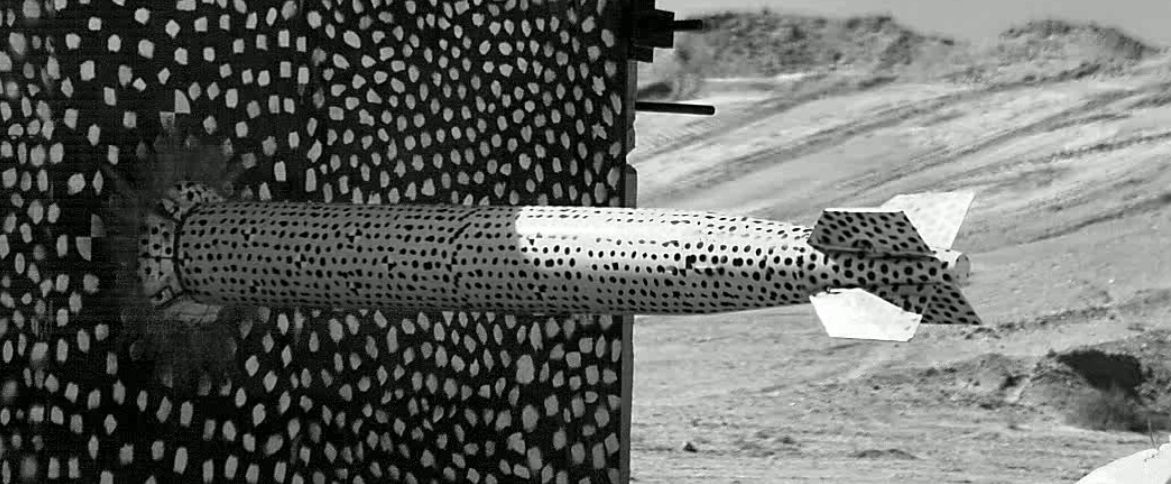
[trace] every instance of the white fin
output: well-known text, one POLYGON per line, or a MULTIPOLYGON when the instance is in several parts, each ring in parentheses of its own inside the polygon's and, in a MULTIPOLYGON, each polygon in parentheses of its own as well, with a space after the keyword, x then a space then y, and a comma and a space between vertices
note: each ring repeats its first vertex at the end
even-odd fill
POLYGON ((814 295, 810 298, 819 319, 830 337, 890 341, 910 341, 920 324, 981 324, 980 320, 956 284, 905 284, 868 288, 834 289, 814 295))
POLYGON ((823 326, 830 337, 905 342, 913 337, 922 319, 922 314, 917 311, 908 311, 872 293, 862 289, 845 289, 824 292, 811 296, 811 302, 823 326))
POLYGON ((974 197, 974 192, 945 192, 941 193, 925 193, 898 195, 883 204, 880 208, 886 210, 898 210, 904 212, 927 245, 935 248, 948 249, 952 246, 974 197))

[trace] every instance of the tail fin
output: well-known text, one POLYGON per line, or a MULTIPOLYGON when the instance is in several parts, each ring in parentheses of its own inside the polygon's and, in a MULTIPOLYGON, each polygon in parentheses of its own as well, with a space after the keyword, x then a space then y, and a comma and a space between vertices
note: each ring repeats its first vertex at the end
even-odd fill
POLYGON ((947 193, 927 193, 896 196, 878 208, 834 208, 824 210, 808 240, 811 245, 823 251, 859 252, 881 256, 932 256, 932 249, 949 249, 952 245, 974 196, 972 192, 951 192, 947 193))
POLYGON ((955 284, 935 284, 913 284, 877 287, 864 289, 858 288, 826 291, 811 297, 812 304, 829 337, 906 342, 913 337, 920 324, 980 324, 979 317, 955 284))
POLYGON ((974 198, 974 192, 947 192, 945 193, 928 193, 899 195, 884 203, 881 208, 887 210, 900 210, 908 217, 920 236, 931 248, 948 249, 952 246, 968 210, 974 198))
POLYGON ((902 291, 896 289, 886 298, 864 289, 833 290, 820 293, 810 298, 816 313, 828 335, 834 338, 866 339, 888 341, 908 341, 913 337, 923 319, 923 313, 930 302, 930 292, 922 288, 904 287, 902 291))
POLYGON ((809 238, 809 244, 826 253, 840 252, 859 253, 875 257, 928 257, 940 261, 946 278, 940 283, 895 285, 864 288, 834 289, 812 296, 810 300, 830 337, 896 341, 909 341, 920 324, 980 324, 980 320, 956 284, 966 282, 969 264, 966 255, 950 250, 974 196, 971 192, 900 194, 878 208, 825 209, 809 238))

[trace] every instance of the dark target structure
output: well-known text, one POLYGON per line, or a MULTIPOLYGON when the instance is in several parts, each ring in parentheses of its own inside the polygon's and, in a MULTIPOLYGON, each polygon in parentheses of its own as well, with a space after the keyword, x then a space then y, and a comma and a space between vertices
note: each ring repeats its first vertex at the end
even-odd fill
MULTIPOLYGON (((392 204, 631 206, 635 176, 624 160, 633 143, 635 61, 649 61, 653 47, 670 47, 673 31, 696 28, 645 1, 615 0, 299 0, 0 0, 0 317, 0 482, 624 482, 629 479, 630 321, 605 315, 519 316, 486 313, 341 311, 319 308, 262 308, 223 344, 233 347, 230 373, 187 396, 150 377, 150 364, 119 343, 124 326, 107 232, 115 179, 133 179, 156 163, 153 145, 167 131, 220 148, 242 171, 236 180, 241 200, 392 204)), ((693 107, 644 106, 648 109, 700 112, 693 107)))

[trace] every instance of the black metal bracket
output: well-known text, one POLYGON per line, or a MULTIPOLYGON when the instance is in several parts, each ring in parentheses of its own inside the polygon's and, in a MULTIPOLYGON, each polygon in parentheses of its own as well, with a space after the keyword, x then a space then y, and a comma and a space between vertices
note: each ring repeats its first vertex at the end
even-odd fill
POLYGON ((675 12, 655 9, 656 0, 634 0, 629 18, 628 33, 630 58, 643 62, 653 62, 654 48, 674 48, 674 33, 684 31, 702 31, 706 27, 701 20, 675 20, 675 12))
MULTIPOLYGON (((686 31, 703 31, 706 27, 702 20, 676 20, 674 12, 655 9, 656 0, 630 0, 631 7, 627 15, 628 20, 624 27, 628 50, 628 58, 640 62, 653 62, 655 48, 673 49, 675 43, 675 33, 686 31)), ((643 102, 635 102, 635 111, 710 116, 716 112, 713 106, 673 103, 643 102)))

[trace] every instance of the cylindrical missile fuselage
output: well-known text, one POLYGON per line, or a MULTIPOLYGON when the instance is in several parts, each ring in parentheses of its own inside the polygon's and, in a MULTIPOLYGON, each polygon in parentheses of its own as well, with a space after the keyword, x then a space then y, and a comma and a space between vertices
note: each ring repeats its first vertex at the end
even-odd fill
POLYGON ((323 306, 354 309, 499 311, 521 313, 556 313, 560 312, 654 314, 724 312, 796 304, 825 289, 961 281, 968 275, 965 255, 941 250, 933 257, 876 257, 858 253, 824 252, 809 245, 810 228, 759 219, 670 210, 573 207, 475 207, 439 205, 358 205, 252 202, 227 202, 198 205, 180 223, 175 239, 176 273, 184 292, 204 303, 241 303, 280 306, 323 306))

